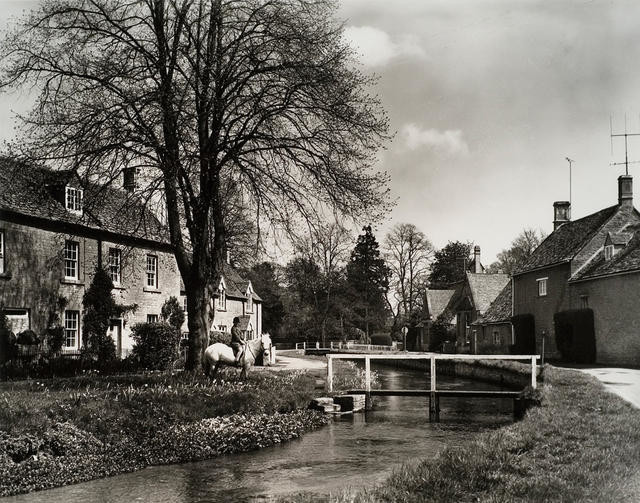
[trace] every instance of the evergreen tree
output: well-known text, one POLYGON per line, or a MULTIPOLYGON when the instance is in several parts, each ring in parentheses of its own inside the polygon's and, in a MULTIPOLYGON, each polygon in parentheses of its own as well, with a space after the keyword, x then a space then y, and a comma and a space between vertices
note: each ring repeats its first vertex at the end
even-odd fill
POLYGON ((262 331, 274 335, 278 334, 282 325, 284 316, 284 307, 282 299, 283 289, 278 280, 277 275, 277 265, 269 262, 264 262, 253 266, 245 275, 250 279, 255 290, 262 299, 262 331))
POLYGON ((363 227, 364 234, 358 236, 357 243, 351 254, 350 261, 347 266, 347 280, 353 296, 353 307, 358 319, 356 325, 364 331, 368 340, 372 331, 383 326, 386 314, 386 304, 385 297, 389 288, 390 270, 381 256, 378 243, 373 233, 370 225, 363 227))
POLYGON ((124 306, 117 304, 112 294, 113 284, 111 279, 105 270, 98 267, 91 283, 83 297, 84 312, 83 317, 83 354, 102 362, 113 360, 117 354, 114 341, 107 333, 111 319, 121 316, 128 308, 124 306))
POLYGON ((467 266, 470 262, 470 258, 472 243, 457 242, 450 242, 443 248, 435 252, 434 257, 434 261, 431 265, 431 272, 429 276, 429 280, 431 288, 446 288, 463 279, 467 266))

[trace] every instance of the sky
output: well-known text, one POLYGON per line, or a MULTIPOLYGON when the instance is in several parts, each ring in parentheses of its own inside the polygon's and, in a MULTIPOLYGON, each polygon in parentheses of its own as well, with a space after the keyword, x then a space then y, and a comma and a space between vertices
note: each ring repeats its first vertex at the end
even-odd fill
MULTIPOLYGON (((474 242, 482 248, 482 261, 488 265, 523 229, 528 227, 552 232, 553 201, 569 199, 569 165, 565 158, 575 159, 572 170, 572 216, 574 220, 617 202, 617 178, 625 169, 609 163, 624 160, 624 141, 615 139, 611 154, 610 117, 615 132, 624 132, 626 115, 628 132, 640 132, 640 2, 627 0, 340 0, 338 15, 345 23, 345 36, 358 50, 363 70, 380 76, 376 90, 389 114, 395 138, 379 156, 378 167, 390 173, 392 193, 397 202, 387 221, 376 228, 380 242, 393 224, 413 223, 439 248, 454 240, 474 242)), ((0 140, 12 137, 12 111, 24 110, 29 96, 0 95, 0 140)), ((0 29, 8 18, 36 4, 38 0, 0 0, 0 29)), ((629 141, 629 160, 640 160, 640 137, 629 141)), ((630 174, 635 175, 640 165, 630 164, 630 174)))

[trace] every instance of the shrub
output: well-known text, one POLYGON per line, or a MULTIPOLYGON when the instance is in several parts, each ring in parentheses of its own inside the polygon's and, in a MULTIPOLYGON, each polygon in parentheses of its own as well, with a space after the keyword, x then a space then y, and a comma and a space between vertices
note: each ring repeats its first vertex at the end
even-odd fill
POLYGON ((370 339, 371 339, 371 344, 373 345, 377 345, 392 346, 393 342, 391 336, 388 334, 373 334, 370 339))
POLYGON ((140 323, 133 326, 132 331, 132 337, 135 343, 131 354, 135 356, 143 368, 155 370, 164 370, 170 368, 172 363, 177 357, 176 350, 179 340, 179 333, 170 325, 166 323, 140 323))
POLYGON ((40 339, 34 331, 28 329, 21 332, 17 335, 17 344, 24 345, 36 345, 40 343, 40 339))
POLYGON ((161 316, 163 320, 172 326, 179 332, 185 320, 184 310, 175 296, 170 296, 164 303, 161 309, 161 316))
POLYGON ((127 308, 117 304, 112 293, 113 285, 111 278, 104 269, 98 267, 89 287, 83 296, 83 305, 84 309, 83 320, 83 353, 91 359, 96 359, 100 361, 107 361, 115 359, 116 352, 115 343, 107 333, 110 319, 120 316, 127 308))
POLYGON ((442 351, 445 343, 451 341, 455 341, 455 331, 449 322, 442 318, 438 318, 431 326, 429 329, 429 351, 442 351))
POLYGON ((533 314, 523 314, 513 316, 511 319, 513 326, 515 338, 515 343, 511 348, 512 354, 535 354, 536 350, 535 327, 535 320, 533 314))
POLYGON ((219 343, 223 343, 229 345, 231 344, 231 334, 226 332, 218 331, 211 331, 210 334, 210 344, 219 343))
POLYGON ((596 347, 593 312, 591 309, 579 309, 559 312, 554 314, 554 320, 556 343, 558 349, 561 354, 562 360, 566 362, 587 363, 594 363, 596 359, 596 347))
POLYGON ((59 326, 48 328, 45 333, 45 338, 47 343, 48 349, 49 356, 56 355, 61 351, 64 341, 64 327, 59 326))

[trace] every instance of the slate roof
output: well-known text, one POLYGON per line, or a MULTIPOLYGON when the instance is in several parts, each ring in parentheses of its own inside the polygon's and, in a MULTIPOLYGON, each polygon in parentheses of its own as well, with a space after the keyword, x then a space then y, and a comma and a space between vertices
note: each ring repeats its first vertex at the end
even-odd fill
MULTIPOLYGON (((232 266, 226 263, 223 265, 223 276, 226 288, 225 295, 232 297, 245 299, 247 298, 246 293, 250 281, 241 276, 239 272, 232 266)), ((263 301, 254 289, 252 299, 259 301, 263 301)))
POLYGON ((509 281, 509 276, 505 274, 468 273, 467 274, 467 279, 470 287, 474 305, 476 310, 484 313, 509 281))
POLYGON ((481 317, 472 324, 504 323, 510 322, 512 314, 512 286, 510 281, 509 281, 481 317))
POLYGON ((580 219, 565 223, 547 237, 536 249, 526 262, 521 265, 514 273, 516 275, 547 266, 569 261, 575 256, 582 247, 616 211, 619 206, 615 205, 604 209, 580 219))
POLYGON ((57 223, 78 225, 88 229, 105 231, 119 235, 144 239, 169 245, 169 237, 166 229, 151 212, 134 196, 126 191, 89 183, 78 183, 84 190, 84 211, 81 215, 68 211, 63 204, 63 196, 56 198, 55 189, 64 190, 64 186, 73 178, 78 176, 72 171, 57 171, 25 164, 0 156, 0 211, 8 211, 57 223))
POLYGON ((625 248, 617 253, 608 261, 604 259, 604 252, 602 249, 594 260, 581 271, 579 271, 571 281, 587 279, 614 274, 636 271, 640 271, 640 232, 636 232, 625 248))
POLYGON ((448 306, 452 298, 456 291, 452 289, 448 290, 430 290, 432 289, 426 291, 429 313, 434 321, 439 316, 440 316, 448 306))

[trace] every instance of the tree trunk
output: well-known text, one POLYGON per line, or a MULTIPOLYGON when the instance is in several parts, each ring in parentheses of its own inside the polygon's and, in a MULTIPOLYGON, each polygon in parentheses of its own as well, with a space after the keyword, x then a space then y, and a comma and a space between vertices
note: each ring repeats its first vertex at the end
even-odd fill
POLYGON ((185 285, 190 295, 187 295, 187 303, 189 342, 185 367, 189 371, 197 372, 202 369, 204 351, 206 348, 209 331, 210 323, 209 317, 211 296, 206 281, 195 281, 196 284, 185 285))

